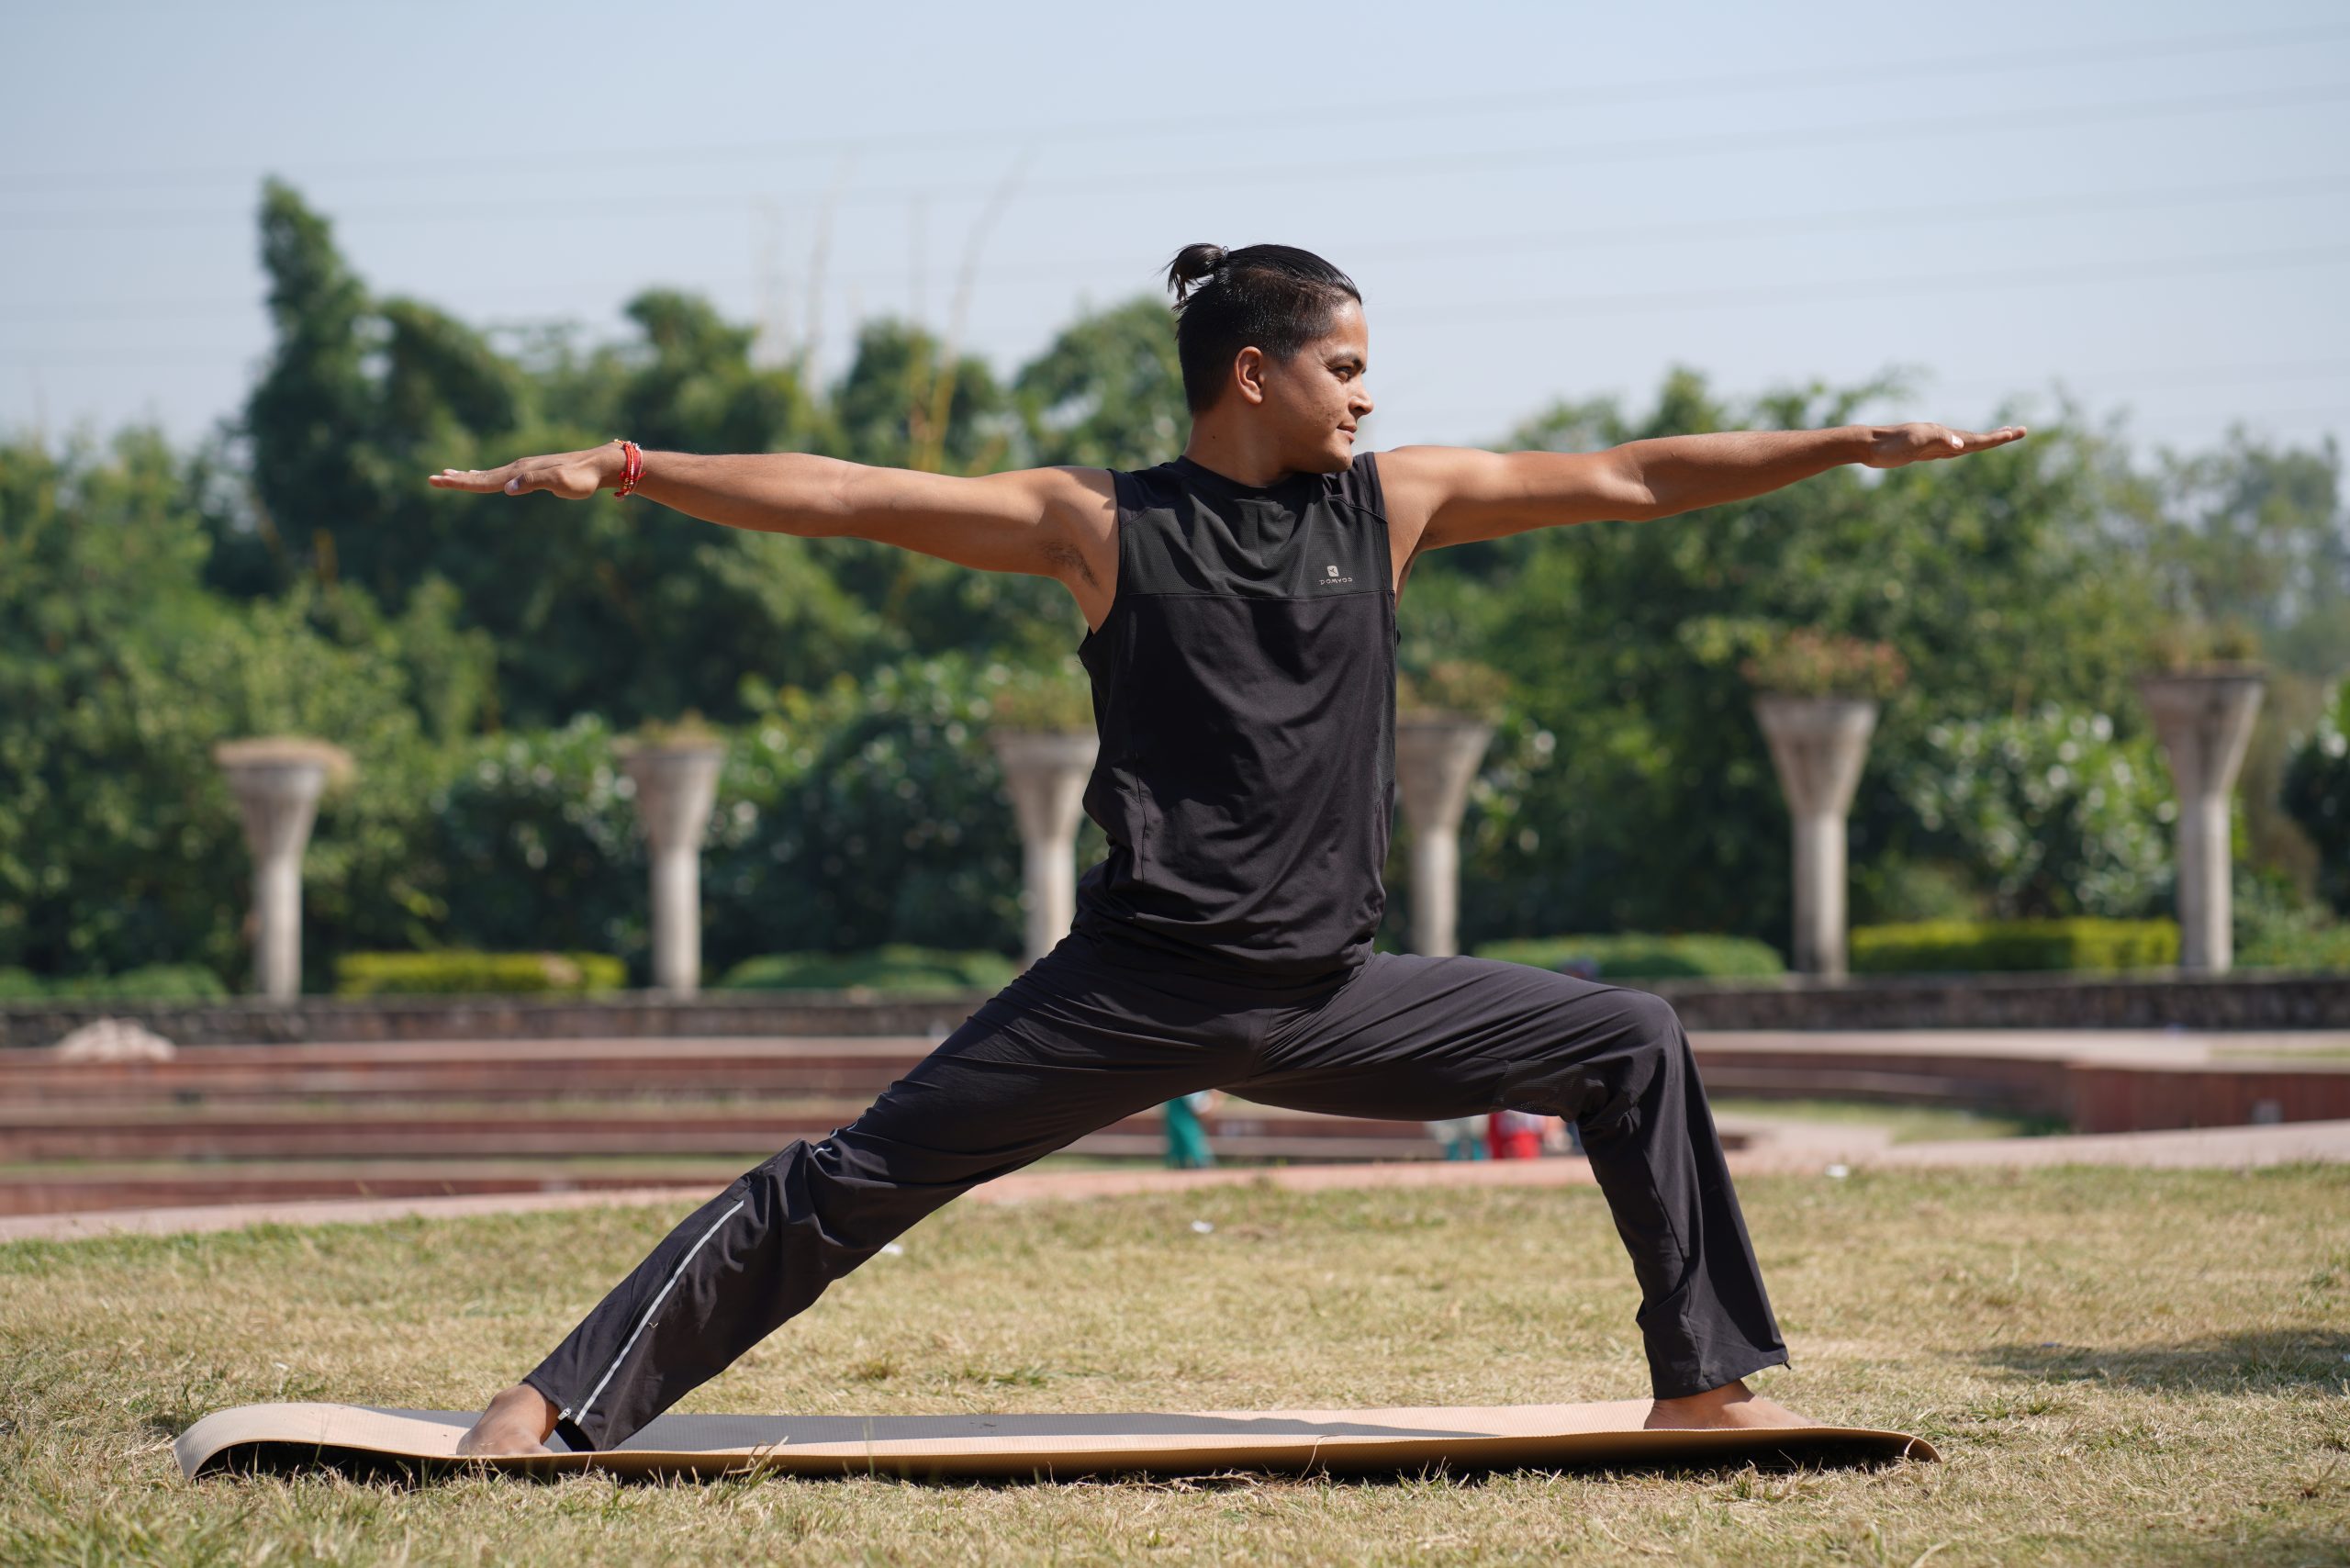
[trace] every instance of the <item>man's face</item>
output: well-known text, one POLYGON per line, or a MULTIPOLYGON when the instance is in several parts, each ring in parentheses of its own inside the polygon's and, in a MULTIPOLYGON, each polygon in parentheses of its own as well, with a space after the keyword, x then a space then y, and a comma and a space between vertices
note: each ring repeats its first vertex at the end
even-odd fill
POLYGON ((1280 434, 1285 465, 1297 472, 1341 472, 1351 465, 1359 423, 1372 411, 1373 403, 1364 386, 1368 357, 1367 325, 1360 307, 1349 298, 1333 312, 1328 330, 1287 361, 1265 359, 1260 367, 1265 412, 1280 434))

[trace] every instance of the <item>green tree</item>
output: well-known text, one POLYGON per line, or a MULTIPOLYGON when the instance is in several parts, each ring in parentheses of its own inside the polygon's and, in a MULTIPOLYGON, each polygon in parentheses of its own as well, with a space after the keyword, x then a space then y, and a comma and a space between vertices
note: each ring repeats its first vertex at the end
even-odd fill
POLYGON ((592 709, 625 724, 695 708, 718 716, 738 711, 735 684, 750 669, 814 681, 867 661, 878 627, 818 560, 809 541, 644 517, 651 503, 601 497, 583 505, 431 491, 423 477, 436 467, 497 463, 516 453, 595 445, 623 426, 656 448, 753 452, 828 439, 822 415, 793 370, 752 367, 748 332, 724 325, 705 302, 666 289, 642 293, 627 308, 642 341, 601 347, 582 365, 560 340, 534 339, 535 367, 498 353, 480 333, 418 301, 373 301, 334 247, 330 225, 274 180, 263 193, 263 261, 270 275, 276 347, 242 420, 252 463, 251 509, 220 512, 232 578, 253 592, 306 576, 321 582, 355 581, 396 612, 426 583, 439 579, 455 592, 462 623, 490 634, 499 653, 497 700, 486 711, 509 723, 551 724, 592 709))
POLYGON ((1190 425, 1169 309, 1162 300, 1146 297, 1082 317, 1061 330, 1042 353, 1021 369, 1013 386, 1035 463, 1136 469, 1166 462, 1181 450, 1190 425))
POLYGON ((2335 684, 2314 726, 2293 745, 2283 779, 2283 805, 2319 850, 2318 891, 2340 913, 2350 916, 2350 678, 2335 684))
MULTIPOLYGON (((2099 537, 2120 455, 2078 427, 2042 425, 2030 441, 1969 460, 1886 472, 1844 467, 1766 496, 1655 522, 1550 529, 1440 553, 1417 568, 1404 599, 1408 640, 1423 614, 1455 648, 1505 671, 1523 713, 1556 740, 1550 764, 1532 775, 1506 832, 1486 834, 1471 871, 1483 890, 1464 916, 1463 940, 1575 930, 1718 930, 1783 940, 1788 897, 1785 811, 1738 668, 1757 630, 1811 628, 1893 645, 1913 669, 1912 686, 1880 722, 1876 764, 1912 749, 1926 723, 2066 701, 2121 711, 2148 591, 2099 537)), ((1639 419, 1606 401, 1565 405, 1514 432, 1504 447, 1581 450, 1644 437, 1736 428, 1802 428, 1842 424, 1893 384, 1792 389, 1737 407, 1716 398, 1694 372, 1674 371, 1639 419)), ((1917 823, 1874 762, 1854 811, 1855 860, 1903 846, 1917 823)))
POLYGON ((330 953, 345 946, 406 945, 420 908, 409 857, 438 757, 426 726, 468 727, 467 697, 487 689, 488 648, 449 623, 446 592, 420 595, 402 617, 385 617, 359 588, 301 584, 277 599, 227 601, 202 586, 209 537, 190 495, 190 472, 153 431, 129 430, 102 452, 74 445, 56 456, 28 442, 0 446, 0 766, 11 786, 0 795, 0 963, 62 978, 123 971, 160 961, 198 963, 240 984, 250 968, 242 932, 252 874, 236 809, 209 752, 218 740, 258 734, 299 733, 334 740, 354 751, 361 769, 355 788, 323 801, 305 866, 306 962, 319 983, 330 953))
POLYGON ((860 463, 934 472, 985 473, 1006 466, 1013 427, 1009 398, 986 362, 969 354, 949 358, 946 345, 923 328, 892 319, 879 319, 861 326, 852 364, 833 394, 842 444, 837 455, 860 463))

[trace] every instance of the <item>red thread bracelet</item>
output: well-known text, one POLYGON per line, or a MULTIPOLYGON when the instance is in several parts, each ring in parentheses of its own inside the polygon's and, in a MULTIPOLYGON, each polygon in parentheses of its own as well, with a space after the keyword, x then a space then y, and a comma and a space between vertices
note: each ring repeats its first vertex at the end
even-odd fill
POLYGON ((643 456, 637 444, 625 439, 619 439, 623 451, 623 469, 620 483, 616 490, 616 498, 624 498, 632 493, 643 476, 643 456))

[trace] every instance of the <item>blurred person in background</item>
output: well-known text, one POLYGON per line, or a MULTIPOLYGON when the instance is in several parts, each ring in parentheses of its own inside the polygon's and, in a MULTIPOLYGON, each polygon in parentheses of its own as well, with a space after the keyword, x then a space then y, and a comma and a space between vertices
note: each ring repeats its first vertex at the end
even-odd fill
POLYGON ((1544 1129, 1551 1118, 1532 1113, 1504 1108, 1490 1114, 1488 1135, 1492 1158, 1498 1159, 1520 1159, 1539 1158, 1543 1152, 1544 1129))
POLYGON ((1426 1124, 1430 1135, 1442 1146, 1447 1161, 1481 1160, 1487 1159, 1487 1115, 1480 1115, 1430 1121, 1426 1124))
POLYGON ((1217 1091, 1210 1090, 1171 1099, 1163 1108, 1166 1141, 1165 1164, 1171 1169, 1203 1169, 1214 1166, 1215 1159, 1203 1118, 1214 1109, 1219 1098, 1217 1091))

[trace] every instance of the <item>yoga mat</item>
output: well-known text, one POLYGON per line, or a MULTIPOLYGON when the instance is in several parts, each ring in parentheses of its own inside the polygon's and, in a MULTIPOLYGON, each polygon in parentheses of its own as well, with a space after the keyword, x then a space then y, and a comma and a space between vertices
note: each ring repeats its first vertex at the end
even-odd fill
POLYGON ((879 1473, 909 1478, 1048 1478, 1104 1473, 1199 1474, 1227 1471, 1364 1473, 1679 1464, 1884 1464, 1902 1457, 1939 1460, 1930 1442, 1896 1431, 1835 1427, 1648 1431, 1639 1427, 1651 1403, 1639 1398, 1610 1402, 1488 1407, 1159 1413, 845 1416, 665 1415, 613 1450, 455 1460, 455 1445, 476 1415, 312 1403, 247 1406, 206 1415, 178 1439, 173 1450, 188 1477, 223 1469, 276 1471, 321 1467, 353 1473, 463 1464, 531 1475, 598 1469, 622 1475, 718 1476, 763 1470, 813 1477, 879 1473))

